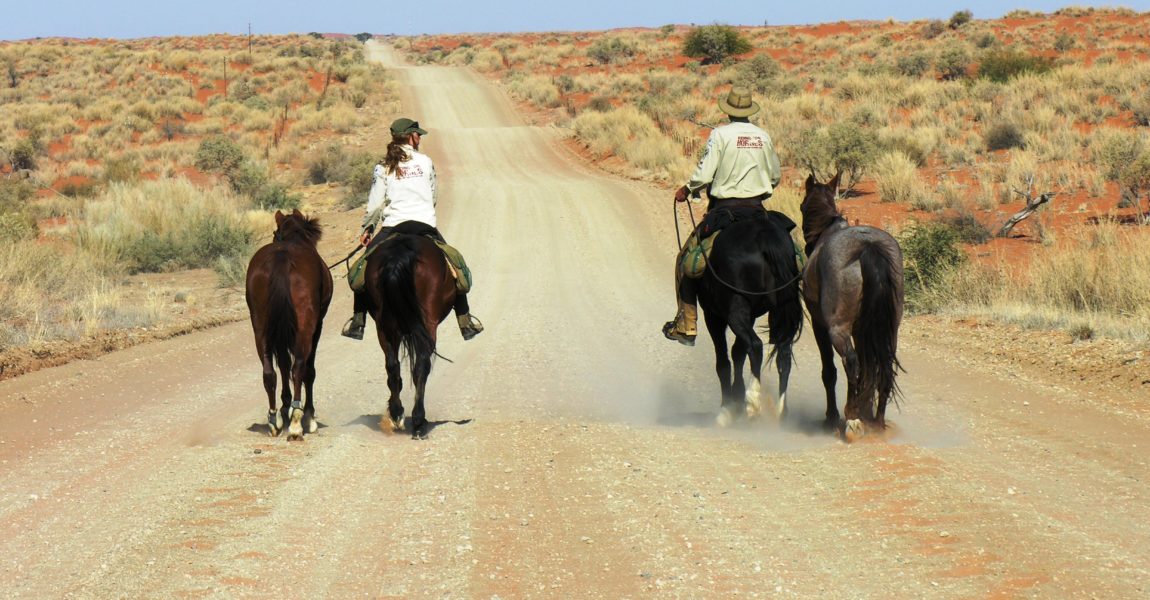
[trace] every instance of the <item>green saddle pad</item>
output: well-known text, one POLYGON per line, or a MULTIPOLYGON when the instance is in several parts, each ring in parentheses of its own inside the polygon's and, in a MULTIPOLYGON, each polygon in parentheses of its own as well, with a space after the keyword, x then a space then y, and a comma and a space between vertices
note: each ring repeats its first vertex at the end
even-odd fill
POLYGON ((680 267, 684 276, 694 279, 702 277, 706 270, 706 262, 710 255, 716 238, 721 231, 704 238, 700 243, 694 234, 689 238, 687 248, 683 255, 682 261, 680 267))
MULTIPOLYGON (((452 270, 456 280, 456 288, 458 293, 466 294, 470 291, 473 281, 472 274, 461 254, 458 250, 451 246, 432 239, 443 253, 452 270)), ((349 265, 347 279, 349 285, 353 292, 359 293, 364 289, 367 260, 370 255, 379 245, 369 247, 365 253, 349 265)))

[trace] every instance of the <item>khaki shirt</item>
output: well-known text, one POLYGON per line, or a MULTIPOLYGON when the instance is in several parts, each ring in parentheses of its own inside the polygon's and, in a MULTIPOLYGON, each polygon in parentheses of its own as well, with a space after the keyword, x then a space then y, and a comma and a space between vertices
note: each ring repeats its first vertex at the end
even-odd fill
POLYGON ((771 193, 781 180, 780 162, 770 137, 766 132, 751 123, 733 122, 716 128, 711 132, 699 164, 687 185, 692 193, 710 185, 710 197, 718 199, 749 198, 771 193))

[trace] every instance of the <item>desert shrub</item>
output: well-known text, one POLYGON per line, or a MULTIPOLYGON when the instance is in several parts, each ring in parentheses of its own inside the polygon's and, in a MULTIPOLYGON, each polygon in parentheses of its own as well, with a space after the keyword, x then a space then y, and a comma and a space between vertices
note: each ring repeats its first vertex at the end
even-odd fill
POLYGON ((980 49, 988 49, 998 44, 998 39, 992 32, 985 32, 977 37, 974 42, 976 47, 980 49))
POLYGON ((315 154, 308 163, 307 170, 306 182, 310 184, 320 184, 330 182, 343 182, 349 175, 349 157, 344 151, 341 145, 331 144, 321 151, 315 154))
POLYGON ((230 186, 237 193, 253 199, 268 183, 269 179, 266 165, 249 160, 245 160, 227 176, 230 186))
POLYGON ((362 43, 373 39, 374 35, 370 33, 362 32, 364 33, 359 33, 354 36, 356 40, 362 43))
POLYGON ((1056 51, 1062 53, 1066 52, 1072 49, 1076 46, 1075 38, 1064 32, 1056 38, 1053 46, 1056 51))
POLYGON ((899 57, 896 62, 896 71, 902 75, 910 77, 920 77, 931 67, 931 60, 929 55, 925 53, 920 52, 899 57))
POLYGON ((703 64, 714 64, 719 63, 732 56, 749 52, 752 48, 751 44, 736 30, 731 26, 715 24, 693 28, 687 35, 684 41, 683 54, 689 57, 702 59, 703 64))
POLYGON ((987 150, 992 151, 1026 147, 1025 135, 1021 128, 1013 122, 1005 120, 1000 120, 987 127, 983 134, 984 140, 987 150))
POLYGON ((288 187, 280 183, 265 181, 263 185, 256 190, 252 197, 253 203, 262 210, 270 211, 275 210, 291 210, 301 207, 302 195, 291 193, 288 187))
POLYGON ((602 64, 617 64, 629 61, 638 51, 637 45, 633 42, 619 37, 600 37, 587 48, 587 56, 602 64))
POLYGON ((19 170, 35 170, 37 167, 37 156, 38 152, 34 142, 28 139, 22 139, 15 143, 9 153, 9 161, 14 171, 19 170))
POLYGON ((772 81, 780 74, 781 68, 777 62, 767 54, 759 54, 744 62, 738 66, 735 81, 748 87, 760 93, 765 93, 771 86, 772 81))
POLYGON ((601 112, 607 112, 612 110, 613 106, 609 98, 605 96, 593 96, 588 102, 587 109, 592 111, 601 112))
POLYGON ((921 34, 925 39, 934 39, 946 31, 947 27, 941 20, 932 20, 922 27, 921 34))
POLYGON ((1119 181, 1129 166, 1134 164, 1143 153, 1145 143, 1142 137, 1133 132, 1119 131, 1113 131, 1102 136, 1100 142, 1095 143, 1093 155, 1096 161, 1103 169, 1103 173, 1107 180, 1114 181, 1119 181))
POLYGON ((945 80, 955 80, 965 78, 971 59, 967 51, 962 46, 956 45, 950 45, 940 53, 935 65, 940 77, 945 80))
POLYGON ((973 17, 973 13, 968 10, 959 10, 952 15, 948 22, 948 26, 952 29, 957 29, 969 23, 973 17))
POLYGON ((867 169, 878 156, 879 146, 877 138, 873 131, 861 127, 849 121, 841 121, 823 129, 810 129, 802 133, 798 144, 799 148, 793 152, 795 161, 806 170, 812 170, 824 180, 837 171, 845 175, 843 190, 851 190, 857 184, 867 169))
POLYGON ((367 153, 359 153, 351 157, 349 161, 348 176, 342 181, 346 186, 346 190, 343 205, 349 208, 361 205, 366 203, 367 196, 374 182, 374 167, 380 161, 374 156, 367 153))
POLYGON ((927 294, 942 283, 948 275, 965 262, 966 257, 959 244, 959 237, 952 227, 943 223, 931 222, 913 224, 901 233, 899 240, 904 256, 906 292, 908 306, 913 310, 927 311, 939 308, 927 302, 927 294))
POLYGON ((105 181, 110 183, 119 182, 131 182, 136 181, 139 177, 141 172, 142 166, 140 159, 135 154, 124 154, 105 161, 104 168, 103 177, 105 181))
POLYGON ((1027 73, 1040 74, 1048 72, 1053 67, 1053 60, 1049 58, 1040 56, 1033 56, 1020 51, 1008 48, 989 51, 983 56, 978 68, 979 77, 985 78, 995 82, 1004 83, 1014 78, 1027 73))
POLYGON ((221 136, 215 136, 202 140, 194 156, 194 164, 198 170, 211 173, 229 174, 239 167, 245 159, 244 152, 239 144, 227 137, 221 136))
POLYGON ((922 184, 919 178, 915 163, 902 152, 898 151, 893 151, 882 154, 875 162, 872 171, 882 201, 887 202, 905 203, 909 204, 915 201, 923 192, 922 184))
POLYGON ((212 267, 218 277, 218 286, 224 288, 239 288, 244 286, 246 281, 246 274, 248 263, 248 256, 230 255, 218 257, 212 265, 212 267))
POLYGON ((221 256, 248 256, 256 238, 241 214, 242 202, 225 190, 199 190, 184 179, 142 183, 138 185, 113 184, 101 197, 86 204, 76 229, 76 245, 91 254, 102 257, 105 264, 119 265, 129 272, 151 272, 187 268, 210 267, 221 256))

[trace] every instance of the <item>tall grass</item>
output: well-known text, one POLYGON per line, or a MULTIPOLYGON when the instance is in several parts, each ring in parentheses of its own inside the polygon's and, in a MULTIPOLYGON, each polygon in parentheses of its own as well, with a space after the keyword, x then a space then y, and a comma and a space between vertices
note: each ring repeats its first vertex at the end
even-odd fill
POLYGON ((247 204, 224 189, 200 190, 184 179, 147 182, 137 186, 114 184, 98 199, 88 202, 82 210, 76 232, 77 246, 106 266, 121 265, 130 272, 170 271, 186 268, 211 267, 219 258, 247 255, 253 248, 256 236, 243 214, 247 204))

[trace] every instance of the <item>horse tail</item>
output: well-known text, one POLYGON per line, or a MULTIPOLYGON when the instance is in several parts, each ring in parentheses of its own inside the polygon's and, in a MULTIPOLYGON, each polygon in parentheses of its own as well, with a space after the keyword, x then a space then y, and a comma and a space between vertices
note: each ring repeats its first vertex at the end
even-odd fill
POLYGON ((859 257, 863 283, 860 318, 854 333, 860 368, 860 397, 877 402, 877 393, 882 390, 889 390, 892 398, 897 399, 900 393, 895 380, 897 371, 902 369, 897 357, 897 335, 899 324, 899 306, 897 274, 898 270, 894 257, 877 244, 871 243, 864 247, 859 257))
POLYGON ((767 358, 772 359, 775 355, 779 344, 794 344, 800 336, 804 318, 799 290, 800 273, 796 261, 795 246, 788 233, 770 221, 766 227, 761 229, 758 238, 763 258, 772 276, 773 299, 774 305, 768 312, 769 342, 772 348, 767 358))
MULTIPOLYGON (((287 251, 274 252, 268 280, 267 302, 266 351, 277 357, 284 351, 289 351, 294 347, 298 328, 297 317, 290 288, 291 268, 291 259, 287 251)), ((281 369, 290 369, 291 365, 280 364, 281 369)))
POLYGON ((424 311, 416 291, 415 272, 420 257, 419 236, 397 235, 379 249, 379 261, 382 265, 379 284, 385 309, 389 311, 394 319, 400 336, 400 343, 406 351, 410 365, 413 370, 417 357, 433 355, 436 345, 426 325, 424 311))

